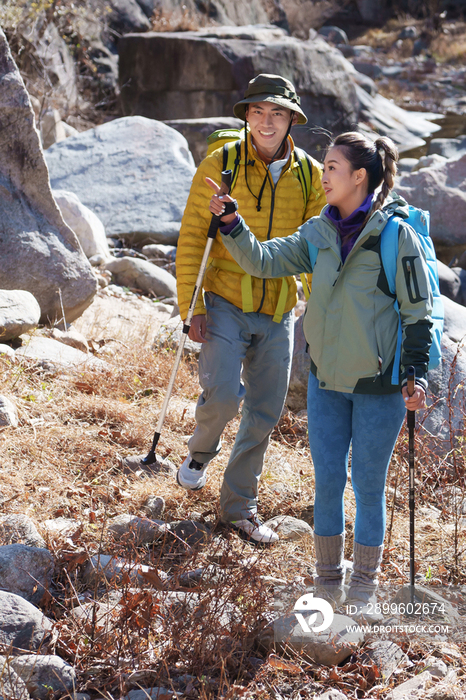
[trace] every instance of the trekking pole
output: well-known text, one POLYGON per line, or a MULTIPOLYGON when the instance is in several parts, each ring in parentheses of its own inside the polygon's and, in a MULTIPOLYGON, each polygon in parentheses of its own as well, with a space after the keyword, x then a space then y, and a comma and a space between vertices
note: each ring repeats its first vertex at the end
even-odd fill
MULTIPOLYGON (((414 586, 415 570, 415 544, 414 539, 415 519, 414 482, 415 478, 414 465, 414 441, 416 417, 415 416, 415 411, 407 410, 408 440, 409 462, 409 502, 410 524, 410 598, 414 610, 414 604, 415 590, 414 586)), ((412 365, 407 368, 407 389, 409 396, 413 396, 415 389, 415 369, 412 365)))
MULTIPOLYGON (((148 454, 141 462, 146 465, 150 465, 156 462, 155 452, 161 433, 173 387, 186 341, 190 330, 195 308, 200 291, 202 287, 203 280, 211 248, 221 222, 221 216, 212 215, 211 222, 208 230, 207 241, 185 322, 183 326, 182 336, 179 344, 159 418, 153 440, 152 446, 148 454)), ((222 181, 218 195, 230 194, 232 170, 222 171, 222 181)))

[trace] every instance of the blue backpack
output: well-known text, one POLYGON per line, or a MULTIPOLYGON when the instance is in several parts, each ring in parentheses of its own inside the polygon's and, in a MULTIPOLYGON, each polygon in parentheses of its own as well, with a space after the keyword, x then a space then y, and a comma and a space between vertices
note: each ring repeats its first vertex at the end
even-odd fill
MULTIPOLYGON (((425 253, 429 276, 429 280, 433 298, 432 323, 432 344, 430 349, 428 370, 433 369, 439 365, 441 360, 441 340, 443 332, 444 318, 443 306, 440 295, 437 261, 433 243, 429 233, 430 213, 409 205, 409 215, 407 219, 395 216, 391 218, 381 233, 381 259, 391 294, 396 293, 395 280, 397 267, 398 247, 398 230, 400 221, 409 224, 416 233, 419 241, 425 253)), ((398 328, 398 336, 392 376, 392 384, 399 384, 399 370, 401 355, 402 338, 401 319, 398 328)), ((395 298, 394 307, 400 317, 398 303, 395 298)))

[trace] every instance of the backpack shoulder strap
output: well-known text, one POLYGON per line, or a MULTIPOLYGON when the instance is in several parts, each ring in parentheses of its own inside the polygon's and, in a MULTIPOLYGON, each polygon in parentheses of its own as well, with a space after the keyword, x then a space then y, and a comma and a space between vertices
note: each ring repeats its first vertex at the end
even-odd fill
POLYGON ((313 167, 311 157, 302 149, 295 146, 294 150, 296 161, 298 164, 298 179, 300 180, 303 191, 303 195, 306 204, 311 193, 313 193, 316 200, 320 197, 320 194, 312 184, 313 172, 313 167))
POLYGON ((226 143, 223 148, 223 170, 232 170, 232 176, 230 192, 232 191, 236 183, 239 171, 241 156, 241 149, 242 139, 226 143))
POLYGON ((392 216, 382 231, 381 236, 381 257, 382 263, 387 280, 390 292, 396 294, 396 281, 397 262, 399 246, 399 229, 400 217, 392 216))
MULTIPOLYGON (((382 264, 390 291, 394 296, 396 293, 396 282, 397 262, 399 247, 399 229, 400 217, 392 216, 382 231, 381 236, 381 247, 380 251, 382 264)), ((399 319, 398 323, 397 340, 391 381, 392 385, 399 385, 399 371, 401 358, 402 342, 402 333, 401 320, 398 302, 395 297, 394 304, 394 308, 398 315, 399 319)))

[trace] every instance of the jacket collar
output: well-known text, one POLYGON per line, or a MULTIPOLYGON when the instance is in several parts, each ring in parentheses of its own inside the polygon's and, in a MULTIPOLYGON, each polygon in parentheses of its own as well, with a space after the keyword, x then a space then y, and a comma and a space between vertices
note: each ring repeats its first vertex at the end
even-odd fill
MULTIPOLYGON (((356 245, 359 247, 360 243, 371 235, 379 235, 392 215, 396 215, 402 218, 407 218, 409 214, 409 206, 405 200, 395 192, 391 192, 381 210, 374 210, 359 237, 356 245)), ((337 228, 325 214, 329 205, 326 205, 319 216, 311 219, 308 227, 305 223, 301 228, 301 234, 314 245, 319 248, 331 248, 340 256, 340 243, 337 228)))

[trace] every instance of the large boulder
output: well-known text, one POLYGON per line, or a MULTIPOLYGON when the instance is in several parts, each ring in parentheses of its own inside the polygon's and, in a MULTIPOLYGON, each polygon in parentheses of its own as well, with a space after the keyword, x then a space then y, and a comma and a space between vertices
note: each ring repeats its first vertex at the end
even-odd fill
POLYGON ((23 81, 13 60, 4 34, 0 29, 0 88, 2 96, 0 111, 0 129, 2 136, 0 147, 0 245, 2 261, 0 268, 0 289, 22 289, 33 293, 41 308, 41 321, 50 323, 62 318, 63 311, 68 322, 78 317, 91 302, 97 288, 96 279, 73 231, 65 224, 52 195, 38 132, 34 126, 34 114, 23 81))
POLYGON ((466 231, 464 214, 466 206, 466 154, 457 159, 445 161, 431 167, 422 169, 416 172, 405 174, 396 187, 396 191, 413 205, 431 211, 431 235, 435 245, 438 257, 447 265, 455 255, 460 256, 462 252, 466 250, 466 231))
POLYGON ((214 132, 220 130, 241 129, 244 125, 242 121, 234 117, 206 117, 195 119, 182 119, 166 120, 166 124, 180 132, 186 139, 197 167, 204 158, 207 153, 207 138, 214 132))
POLYGON ((23 333, 33 329, 38 325, 41 314, 41 309, 36 299, 30 292, 21 290, 0 290, 0 337, 2 342, 15 338, 23 333))
POLYGON ((78 136, 53 145, 46 153, 52 187, 74 192, 85 206, 91 209, 104 224, 107 236, 131 234, 142 242, 176 243, 181 220, 195 168, 186 140, 181 134, 162 123, 142 117, 125 117, 83 132, 78 136))
MULTIPOLYGON (((233 105, 241 98, 250 79, 258 73, 279 73, 292 80, 301 97, 301 105, 311 124, 333 130, 336 123, 340 131, 347 130, 357 121, 359 107, 354 85, 348 74, 345 58, 321 38, 306 42, 287 36, 280 30, 249 27, 219 27, 196 32, 128 34, 119 40, 121 103, 124 114, 139 114, 160 120, 232 116, 233 105)), ((293 133, 297 144, 311 151, 328 140, 308 127, 295 127, 293 133)))

